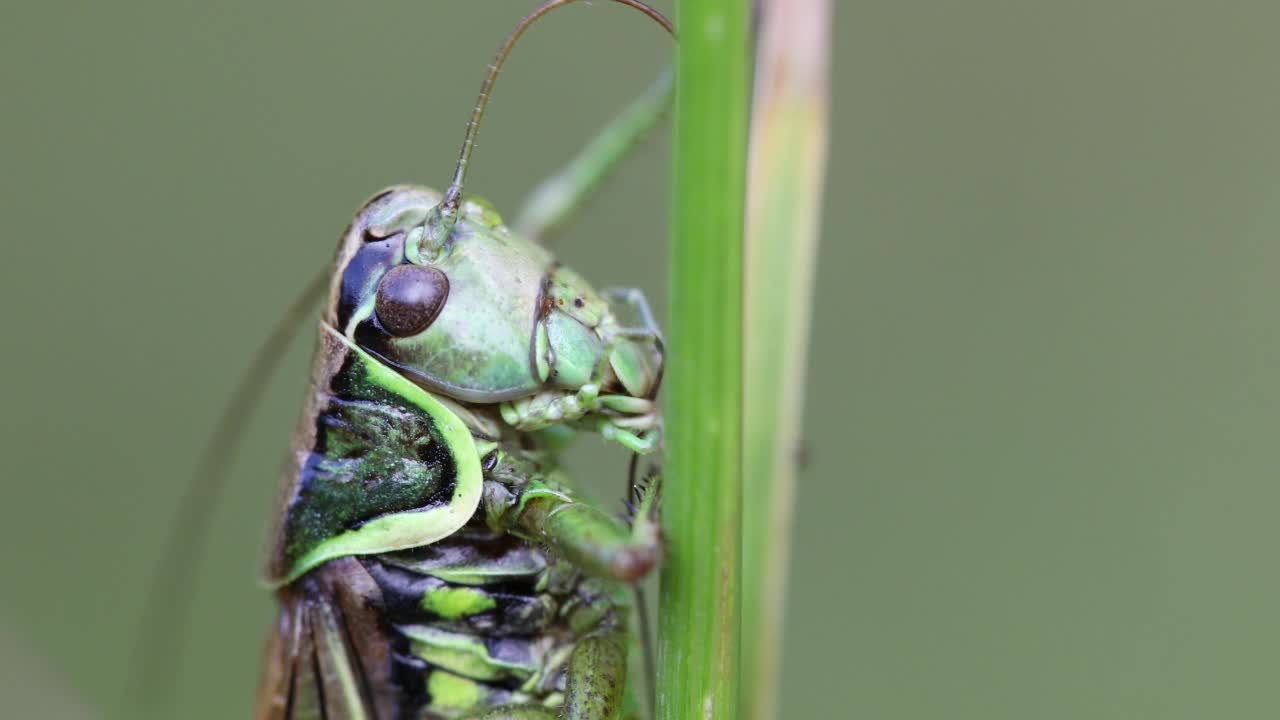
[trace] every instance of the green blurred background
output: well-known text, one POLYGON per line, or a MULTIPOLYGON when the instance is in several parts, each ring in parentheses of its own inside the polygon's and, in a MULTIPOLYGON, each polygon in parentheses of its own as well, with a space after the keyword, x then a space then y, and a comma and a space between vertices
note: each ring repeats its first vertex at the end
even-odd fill
MULTIPOLYGON (((808 405, 807 466, 801 478, 784 677, 784 718, 1280 718, 1280 486, 1278 482, 1280 195, 1280 4, 1157 0, 923 3, 868 0, 837 3, 830 185, 818 277, 808 405)), ((146 594, 191 467, 235 379, 288 300, 330 257, 337 235, 363 198, 391 182, 446 183, 485 63, 527 2, 226 2, 5 3, 0 19, 4 335, 0 616, 0 691, 6 717, 129 717, 117 711, 146 594)), ((670 45, 648 22, 599 2, 565 11, 529 34, 498 85, 470 182, 511 216, 523 195, 661 68, 670 45)), ((246 717, 271 600, 253 581, 268 506, 304 386, 309 340, 293 348, 236 463, 236 477, 213 513, 210 550, 202 556, 177 693, 186 719, 246 717)), ((663 301, 667 141, 657 136, 556 245, 561 256, 599 284, 638 284, 663 301)), ((590 445, 573 466, 603 489, 618 485, 622 457, 590 445)))

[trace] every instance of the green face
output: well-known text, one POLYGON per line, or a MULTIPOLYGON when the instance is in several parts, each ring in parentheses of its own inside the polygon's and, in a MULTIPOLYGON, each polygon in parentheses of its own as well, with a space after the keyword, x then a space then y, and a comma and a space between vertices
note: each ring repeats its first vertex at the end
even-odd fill
POLYGON ((591 382, 612 393, 651 398, 660 377, 662 358, 656 333, 638 333, 621 328, 614 308, 580 276, 558 265, 545 249, 512 234, 487 202, 467 197, 452 232, 439 247, 427 247, 423 223, 441 195, 424 187, 396 187, 373 198, 357 216, 338 253, 339 277, 331 323, 356 344, 424 388, 469 403, 497 403, 552 390, 572 392, 591 382))

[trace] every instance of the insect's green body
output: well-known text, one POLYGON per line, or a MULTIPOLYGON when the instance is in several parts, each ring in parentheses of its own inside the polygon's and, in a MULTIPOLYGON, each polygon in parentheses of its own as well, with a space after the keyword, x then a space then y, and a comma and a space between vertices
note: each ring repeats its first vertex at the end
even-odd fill
POLYGON ((511 233, 487 203, 466 199, 450 232, 437 242, 428 231, 441 196, 425 188, 396 186, 362 207, 340 244, 331 292, 323 317, 310 390, 281 497, 266 575, 278 589, 281 614, 270 641, 258 718, 423 718, 492 717, 602 720, 621 716, 630 639, 626 584, 643 577, 661 556, 654 496, 645 495, 631 524, 583 501, 554 465, 549 433, 575 427, 595 430, 640 453, 656 445, 661 420, 654 402, 663 367, 660 340, 639 295, 622 292, 612 304, 542 248, 511 233), (617 318, 626 309, 639 309, 645 324, 625 328, 617 318))
MULTIPOLYGON (((583 500, 556 465, 555 452, 576 431, 595 432, 640 456, 660 445, 661 415, 655 401, 664 368, 661 338, 644 299, 635 289, 599 292, 535 241, 562 222, 659 117, 671 93, 668 73, 561 173, 536 191, 515 234, 488 203, 461 191, 477 128, 497 72, 519 35, 539 17, 574 0, 546 0, 515 26, 492 64, 473 112, 453 181, 444 193, 417 186, 392 186, 360 208, 338 245, 306 402, 279 497, 264 577, 277 591, 279 614, 270 636, 256 714, 258 720, 429 720, 452 717, 479 720, 612 720, 638 718, 636 663, 627 664, 639 641, 631 628, 630 589, 661 560, 656 479, 637 495, 631 518, 620 518, 583 500)), ((638 0, 614 0, 642 12, 672 33, 670 21, 638 0)))

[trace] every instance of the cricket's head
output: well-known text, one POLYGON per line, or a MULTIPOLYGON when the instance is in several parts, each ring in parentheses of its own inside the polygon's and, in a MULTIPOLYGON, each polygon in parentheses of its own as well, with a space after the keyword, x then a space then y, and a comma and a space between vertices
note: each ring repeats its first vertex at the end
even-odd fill
MULTIPOLYGON (((600 431, 639 453, 656 448, 660 418, 652 401, 660 385, 663 363, 662 340, 640 294, 618 291, 613 305, 580 276, 558 265, 544 248, 510 232, 491 205, 462 193, 483 112, 501 67, 524 31, 551 11, 574 0, 547 0, 525 16, 506 38, 490 66, 469 121, 452 181, 443 194, 421 186, 394 186, 376 196, 361 209, 340 245, 326 320, 353 343, 428 390, 468 404, 501 404, 501 417, 517 431, 537 430, 569 421, 596 421, 600 431), (616 314, 625 304, 642 322, 624 326, 616 314)), ((672 22, 640 0, 612 0, 641 12, 674 36, 672 22)))
POLYGON ((572 396, 598 387, 600 395, 648 400, 656 394, 662 370, 661 340, 642 301, 626 293, 599 293, 578 274, 558 265, 546 249, 511 233, 490 205, 471 196, 465 199, 445 240, 430 242, 429 217, 440 201, 440 194, 424 187, 397 186, 378 194, 360 210, 340 245, 326 320, 356 345, 391 366, 422 387, 465 403, 488 404, 534 397, 572 396), (624 327, 619 320, 633 312, 643 317, 637 327, 624 327))

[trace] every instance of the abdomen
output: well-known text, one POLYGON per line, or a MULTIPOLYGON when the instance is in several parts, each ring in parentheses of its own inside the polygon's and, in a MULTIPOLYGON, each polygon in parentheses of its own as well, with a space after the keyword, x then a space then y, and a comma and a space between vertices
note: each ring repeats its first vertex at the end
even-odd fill
POLYGON ((475 521, 456 534, 431 545, 407 551, 338 560, 320 567, 281 592, 282 615, 270 648, 258 718, 451 718, 475 709, 518 703, 559 704, 565 685, 564 668, 578 638, 615 628, 624 616, 616 590, 598 580, 584 578, 567 563, 519 537, 494 534, 475 521))

